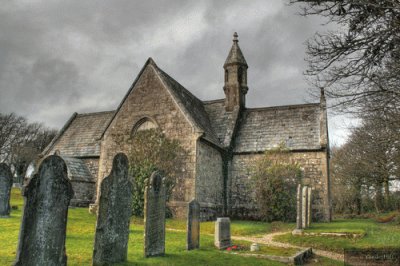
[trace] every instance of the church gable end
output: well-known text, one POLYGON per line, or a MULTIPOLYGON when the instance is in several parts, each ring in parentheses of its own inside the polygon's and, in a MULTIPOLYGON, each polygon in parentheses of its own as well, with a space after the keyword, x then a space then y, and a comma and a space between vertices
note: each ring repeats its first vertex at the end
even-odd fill
POLYGON ((98 178, 101 180, 108 174, 112 166, 112 159, 116 153, 121 152, 129 154, 130 149, 128 140, 136 130, 141 130, 148 127, 158 127, 163 131, 167 138, 179 140, 182 147, 188 152, 186 157, 181 159, 184 161, 185 169, 184 175, 178 177, 178 183, 175 187, 170 203, 173 210, 177 216, 184 216, 184 202, 190 201, 194 196, 195 171, 196 153, 196 140, 201 134, 201 130, 182 105, 182 99, 177 99, 176 93, 172 92, 170 85, 166 80, 166 74, 162 73, 150 58, 120 105, 112 121, 104 134, 102 142, 100 165, 100 169, 98 178))

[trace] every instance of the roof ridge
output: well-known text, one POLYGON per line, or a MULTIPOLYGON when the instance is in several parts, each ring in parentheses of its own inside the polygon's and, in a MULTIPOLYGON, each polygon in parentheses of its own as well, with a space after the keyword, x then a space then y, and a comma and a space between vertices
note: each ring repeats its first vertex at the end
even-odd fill
POLYGON ((202 101, 204 105, 205 104, 210 104, 214 103, 223 102, 225 101, 225 98, 220 99, 210 100, 202 101))
POLYGON ((113 113, 117 110, 112 110, 108 111, 100 111, 96 112, 84 113, 77 113, 78 116, 83 116, 94 115, 98 115, 108 113, 113 113))
POLYGON ((258 111, 272 109, 284 109, 292 107, 299 107, 314 106, 318 106, 321 104, 319 103, 303 103, 305 104, 301 104, 285 105, 276 106, 260 107, 250 108, 246 108, 246 111, 258 111))

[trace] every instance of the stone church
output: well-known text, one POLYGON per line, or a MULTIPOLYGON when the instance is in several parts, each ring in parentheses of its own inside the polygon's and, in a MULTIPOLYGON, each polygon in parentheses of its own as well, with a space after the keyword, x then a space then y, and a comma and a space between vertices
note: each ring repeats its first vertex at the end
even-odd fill
POLYGON ((185 217, 187 203, 194 197, 201 203, 202 219, 211 219, 223 215, 245 219, 257 219, 257 208, 249 177, 249 167, 254 160, 263 156, 264 152, 283 143, 290 149, 289 157, 300 164, 304 170, 303 183, 310 185, 313 190, 313 211, 315 218, 327 221, 331 219, 329 160, 326 102, 322 90, 320 102, 308 104, 254 108, 246 108, 246 95, 249 91, 247 76, 248 65, 238 43, 237 35, 235 32, 232 46, 223 67, 225 98, 209 101, 200 100, 161 69, 149 58, 117 108, 111 111, 78 114, 74 113, 43 153, 44 156, 58 152, 65 160, 75 193, 75 197, 71 204, 84 207, 97 202, 100 182, 110 172, 114 155, 119 152, 129 153, 129 146, 116 140, 116 135, 130 137, 138 131, 153 128, 160 128, 168 138, 177 139, 186 151, 183 175, 179 177, 168 205, 176 217, 185 217))

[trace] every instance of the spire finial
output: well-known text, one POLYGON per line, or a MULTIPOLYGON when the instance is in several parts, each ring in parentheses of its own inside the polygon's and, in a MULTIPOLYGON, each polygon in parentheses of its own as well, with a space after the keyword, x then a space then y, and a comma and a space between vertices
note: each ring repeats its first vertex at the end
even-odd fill
POLYGON ((238 36, 237 32, 234 32, 233 38, 234 36, 233 41, 234 42, 238 42, 238 36))

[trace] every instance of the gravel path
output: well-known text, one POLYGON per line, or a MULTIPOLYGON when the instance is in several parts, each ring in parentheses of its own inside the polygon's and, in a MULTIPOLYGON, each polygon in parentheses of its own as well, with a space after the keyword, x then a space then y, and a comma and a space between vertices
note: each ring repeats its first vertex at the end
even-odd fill
MULTIPOLYGON (((232 238, 238 240, 242 240, 264 244, 272 246, 287 248, 289 247, 294 248, 305 248, 285 243, 277 242, 272 239, 276 236, 279 235, 287 234, 289 232, 277 232, 275 233, 267 234, 261 237, 248 237, 232 236, 232 238)), ((343 254, 336 253, 312 248, 314 254, 325 257, 340 261, 344 261, 344 257, 343 254)))
MULTIPOLYGON (((299 248, 301 249, 305 247, 296 246, 288 243, 283 243, 274 241, 273 238, 276 236, 286 234, 290 232, 286 231, 284 232, 277 232, 264 235, 261 237, 254 237, 232 236, 231 235, 232 239, 241 240, 258 243, 273 246, 285 248, 299 248)), ((321 256, 340 261, 344 262, 344 255, 338 253, 312 248, 313 253, 319 256, 321 256)), ((185 230, 166 228, 167 230, 172 231, 177 231, 184 232, 185 230)), ((208 235, 213 236, 212 234, 208 234, 208 235)))

